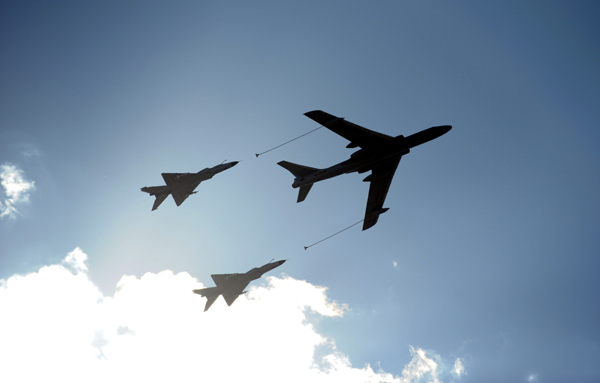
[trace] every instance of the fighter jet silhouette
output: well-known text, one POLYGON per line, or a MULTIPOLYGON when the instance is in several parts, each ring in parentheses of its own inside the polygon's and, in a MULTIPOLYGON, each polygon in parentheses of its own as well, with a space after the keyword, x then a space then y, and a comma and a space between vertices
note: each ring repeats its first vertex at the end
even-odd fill
POLYGON ((206 168, 196 173, 163 173, 161 174, 167 185, 146 187, 141 188, 141 191, 148 193, 152 196, 156 197, 152 210, 156 210, 165 199, 171 194, 177 206, 181 205, 189 196, 196 193, 194 189, 203 181, 210 179, 215 175, 236 165, 238 161, 221 164, 211 168, 206 168))
POLYGON ((258 279, 265 273, 279 266, 285 262, 285 260, 281 260, 272 263, 268 263, 260 267, 252 269, 245 273, 239 274, 216 274, 210 275, 217 286, 206 288, 193 290, 193 292, 207 298, 207 302, 204 311, 207 311, 217 298, 222 294, 229 307, 236 300, 238 296, 245 292, 244 290, 251 281, 258 279))
POLYGON ((390 208, 382 208, 392 180, 402 156, 409 153, 412 148, 434 139, 448 132, 452 127, 448 125, 433 127, 407 137, 401 135, 393 137, 367 129, 332 115, 319 110, 304 113, 308 117, 350 141, 346 148, 362 148, 352 154, 349 159, 325 169, 314 168, 283 161, 277 163, 292 173, 295 177, 292 188, 300 188, 297 202, 303 201, 306 197, 314 183, 343 174, 355 172, 362 173, 370 170, 371 174, 364 179, 365 182, 371 182, 363 227, 364 231, 376 224, 380 215, 390 208))

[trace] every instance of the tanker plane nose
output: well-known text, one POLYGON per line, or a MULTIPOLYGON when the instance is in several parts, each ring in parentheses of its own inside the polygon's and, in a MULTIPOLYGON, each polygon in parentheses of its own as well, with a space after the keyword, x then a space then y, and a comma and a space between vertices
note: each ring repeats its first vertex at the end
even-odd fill
POLYGON ((442 125, 444 126, 439 126, 437 127, 441 133, 440 136, 448 132, 452 129, 452 126, 450 125, 442 125))

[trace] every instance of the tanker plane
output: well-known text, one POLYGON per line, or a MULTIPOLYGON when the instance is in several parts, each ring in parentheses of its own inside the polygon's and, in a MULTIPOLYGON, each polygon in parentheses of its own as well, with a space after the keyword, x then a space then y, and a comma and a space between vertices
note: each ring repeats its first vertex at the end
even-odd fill
POLYGON ((363 181, 370 182, 370 186, 363 226, 364 231, 376 224, 380 215, 388 210, 383 205, 395 172, 402 156, 408 154, 412 148, 439 137, 452 129, 450 125, 439 126, 430 128, 406 137, 401 135, 393 137, 367 129, 346 120, 342 117, 337 117, 319 110, 304 113, 305 115, 325 127, 350 141, 346 148, 362 148, 352 154, 349 159, 328 168, 320 169, 296 164, 286 161, 282 161, 278 164, 292 173, 295 177, 292 187, 299 188, 299 192, 297 202, 302 202, 306 197, 314 183, 343 174, 355 172, 362 173, 372 171, 363 181))

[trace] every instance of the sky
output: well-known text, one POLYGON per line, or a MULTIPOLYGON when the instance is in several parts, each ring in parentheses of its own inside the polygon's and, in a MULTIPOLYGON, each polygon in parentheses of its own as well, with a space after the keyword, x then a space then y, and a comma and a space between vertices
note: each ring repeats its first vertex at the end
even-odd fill
POLYGON ((158 2, 154 1, 56 2, 0 2, 0 381, 27 382, 59 375, 63 381, 183 381, 339 382, 600 382, 600 235, 600 70, 600 6, 590 1, 452 1, 158 2), (450 133, 412 150, 401 161, 384 206, 391 208, 366 232, 358 225, 305 250, 309 246, 363 219, 368 190, 363 174, 345 175, 316 184, 304 202, 297 204, 292 175, 276 163, 282 160, 320 168, 346 160, 355 149, 346 149, 347 140, 324 128, 256 158, 257 154, 319 127, 303 113, 319 109, 389 136, 409 135, 433 126, 452 125, 450 133), (170 197, 154 212, 153 199, 139 188, 163 184, 162 172, 196 172, 225 161, 241 163, 205 182, 178 208, 170 197), (221 297, 204 313, 205 299, 190 290, 212 286, 211 274, 244 272, 275 259, 288 261, 251 284, 230 308, 221 297))

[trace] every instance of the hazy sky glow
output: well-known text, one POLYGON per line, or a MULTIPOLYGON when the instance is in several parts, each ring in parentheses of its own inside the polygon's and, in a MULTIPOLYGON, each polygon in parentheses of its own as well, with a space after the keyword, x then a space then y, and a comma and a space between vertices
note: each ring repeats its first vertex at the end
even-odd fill
POLYGON ((261 2, 157 1, 49 2, 18 1, 0 3, 0 382, 26 382, 61 376, 61 381, 168 381, 533 382, 600 382, 600 235, 600 107, 599 6, 594 2, 527 1, 261 2), (400 163, 377 226, 361 233, 359 225, 304 251, 305 247, 363 219, 368 190, 364 174, 344 175, 315 185, 304 202, 297 204, 290 173, 275 164, 282 160, 322 168, 345 160, 354 150, 345 148, 347 141, 324 128, 258 158, 254 155, 318 127, 302 114, 317 108, 390 136, 409 135, 433 126, 452 124, 450 133, 414 149, 400 163), (139 188, 162 184, 161 172, 196 172, 227 160, 241 163, 205 182, 178 208, 170 197, 154 212, 153 199, 139 188), (273 259, 288 261, 249 286, 249 292, 228 308, 221 297, 204 313, 205 299, 190 290, 212 285, 211 274, 243 272, 273 259))

